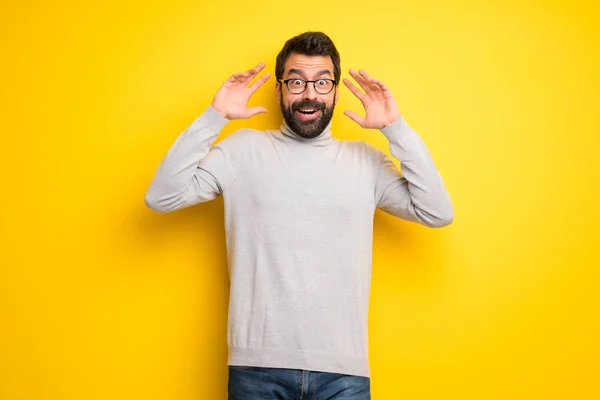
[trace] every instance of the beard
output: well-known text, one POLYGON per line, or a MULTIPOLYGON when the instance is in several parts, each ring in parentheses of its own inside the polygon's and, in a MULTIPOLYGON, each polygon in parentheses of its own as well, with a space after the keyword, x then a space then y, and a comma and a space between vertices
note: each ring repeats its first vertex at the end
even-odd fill
POLYGON ((319 136, 325 129, 331 120, 336 102, 332 102, 331 107, 327 107, 326 103, 314 101, 306 99, 307 100, 299 100, 293 103, 289 107, 283 106, 283 100, 280 104, 283 117, 290 129, 300 136, 309 139, 319 136), (302 108, 310 108, 320 111, 320 115, 313 119, 305 121, 298 118, 295 111, 302 108))

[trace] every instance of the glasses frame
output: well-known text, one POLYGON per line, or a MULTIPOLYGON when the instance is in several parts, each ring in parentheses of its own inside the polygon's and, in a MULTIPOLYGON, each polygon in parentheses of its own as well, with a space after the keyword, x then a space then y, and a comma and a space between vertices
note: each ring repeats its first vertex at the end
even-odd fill
POLYGON ((312 83, 313 85, 314 90, 318 93, 324 95, 331 93, 331 91, 335 88, 337 81, 333 79, 327 78, 323 78, 315 80, 307 80, 300 78, 291 78, 287 79, 284 80, 279 78, 278 82, 284 83, 288 91, 293 94, 300 94, 305 92, 308 87, 308 83, 312 83), (304 82, 305 82, 304 89, 300 92, 296 93, 290 90, 288 84, 288 82, 293 80, 300 80, 304 82), (331 81, 333 85, 329 91, 325 93, 320 92, 316 87, 316 82, 322 80, 324 80, 331 81))

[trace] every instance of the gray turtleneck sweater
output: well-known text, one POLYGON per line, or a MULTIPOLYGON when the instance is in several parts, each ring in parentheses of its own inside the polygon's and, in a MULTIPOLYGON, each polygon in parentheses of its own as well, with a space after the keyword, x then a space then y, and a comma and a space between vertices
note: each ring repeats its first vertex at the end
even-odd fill
POLYGON ((313 139, 305 139, 293 132, 284 121, 279 130, 240 129, 211 146, 228 120, 209 106, 176 140, 160 164, 145 196, 145 204, 155 211, 168 212, 224 196, 225 223, 230 289, 228 328, 229 365, 287 368, 370 376, 368 356, 368 312, 371 278, 373 217, 377 207, 397 217, 432 227, 446 226, 454 219, 451 199, 428 151, 420 137, 401 117, 380 131, 389 139, 391 154, 401 161, 402 175, 387 155, 363 141, 339 140, 332 137, 331 122, 321 135, 313 139))

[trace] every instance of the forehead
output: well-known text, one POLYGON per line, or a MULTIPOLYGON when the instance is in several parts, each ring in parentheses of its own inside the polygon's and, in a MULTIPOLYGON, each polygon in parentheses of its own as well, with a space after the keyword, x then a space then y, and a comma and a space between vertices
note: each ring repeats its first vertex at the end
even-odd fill
POLYGON ((292 69, 303 71, 307 75, 315 74, 327 69, 333 76, 333 63, 330 56, 309 56, 296 53, 292 53, 285 62, 284 74, 288 74, 291 68, 292 69))

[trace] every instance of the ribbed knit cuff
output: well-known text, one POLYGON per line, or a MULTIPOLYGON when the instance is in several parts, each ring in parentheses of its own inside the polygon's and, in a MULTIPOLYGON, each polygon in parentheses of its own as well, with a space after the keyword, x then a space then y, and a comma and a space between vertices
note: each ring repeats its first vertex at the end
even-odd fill
POLYGON ((397 120, 385 127, 379 130, 387 137, 389 141, 400 141, 404 137, 409 134, 413 131, 407 123, 401 115, 397 120))
POLYGON ((207 125, 220 131, 230 120, 226 118, 213 108, 209 105, 202 114, 199 115, 197 119, 198 120, 202 119, 207 125))

